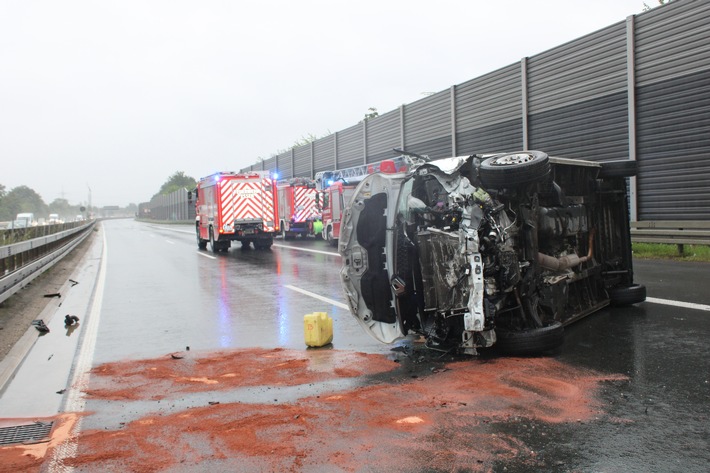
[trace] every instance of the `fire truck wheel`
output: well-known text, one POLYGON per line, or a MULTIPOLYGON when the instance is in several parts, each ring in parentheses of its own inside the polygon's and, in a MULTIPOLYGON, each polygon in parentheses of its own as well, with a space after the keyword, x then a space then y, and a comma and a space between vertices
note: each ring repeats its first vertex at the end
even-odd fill
POLYGON ((337 241, 333 236, 333 232, 332 227, 328 226, 326 234, 326 239, 328 243, 332 246, 337 246, 337 241))
POLYGON ((250 247, 250 243, 252 243, 248 240, 241 240, 241 245, 243 249, 248 249, 250 247))
POLYGON ((258 239, 260 240, 255 240, 254 244, 256 249, 265 250, 266 250, 270 249, 273 243, 273 239, 258 239))
POLYGON ((204 240, 200 238, 199 231, 199 227, 197 227, 196 231, 198 248, 203 250, 206 249, 207 245, 207 241, 204 240))
POLYGON ((214 240, 214 237, 212 228, 210 228, 209 233, 209 241, 210 249, 213 253, 217 253, 219 250, 221 246, 219 243, 214 240))

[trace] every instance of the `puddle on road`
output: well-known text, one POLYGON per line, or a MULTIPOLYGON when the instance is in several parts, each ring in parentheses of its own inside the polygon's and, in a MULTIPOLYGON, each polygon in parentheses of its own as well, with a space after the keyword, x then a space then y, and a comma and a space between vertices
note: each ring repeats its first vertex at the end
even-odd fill
POLYGON ((558 424, 590 420, 603 413, 596 395, 603 382, 626 379, 575 368, 549 358, 468 360, 420 368, 416 376, 405 363, 398 364, 384 356, 334 350, 312 351, 253 349, 208 354, 180 353, 186 357, 111 363, 93 369, 89 397, 130 404, 148 399, 166 399, 184 392, 223 392, 248 386, 288 386, 328 382, 336 378, 360 377, 362 384, 356 388, 311 395, 284 403, 214 403, 170 413, 152 414, 127 421, 120 429, 84 431, 79 435, 77 456, 64 460, 64 465, 83 471, 164 471, 176 468, 243 471, 360 471, 368 468, 391 472, 430 471, 488 471, 497 460, 522 460, 536 467, 536 458, 523 441, 494 427, 498 424, 526 420, 558 424))

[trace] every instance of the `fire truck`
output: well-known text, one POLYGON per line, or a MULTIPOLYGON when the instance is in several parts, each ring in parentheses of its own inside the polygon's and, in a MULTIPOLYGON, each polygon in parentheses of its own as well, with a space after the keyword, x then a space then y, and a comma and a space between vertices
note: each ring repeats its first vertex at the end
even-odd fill
POLYGON ((276 196, 276 186, 268 171, 252 171, 243 173, 219 172, 203 178, 198 182, 196 190, 196 233, 198 248, 205 249, 209 243, 212 252, 227 251, 233 241, 240 241, 243 247, 249 247, 252 243, 256 249, 269 249, 273 243, 273 237, 279 230, 276 196))
POLYGON ((281 236, 285 239, 289 239, 298 235, 305 237, 309 235, 315 235, 321 238, 322 232, 321 216, 316 204, 316 197, 317 193, 315 181, 307 178, 296 177, 277 181, 278 213, 280 217, 281 236))
POLYGON ((322 215, 322 238, 329 242, 331 246, 337 246, 340 235, 340 225, 343 213, 352 196, 357 185, 365 176, 378 172, 388 173, 405 172, 415 165, 425 162, 428 157, 416 155, 412 153, 375 163, 362 165, 331 171, 323 171, 316 173, 315 178, 317 193, 316 201, 322 215))

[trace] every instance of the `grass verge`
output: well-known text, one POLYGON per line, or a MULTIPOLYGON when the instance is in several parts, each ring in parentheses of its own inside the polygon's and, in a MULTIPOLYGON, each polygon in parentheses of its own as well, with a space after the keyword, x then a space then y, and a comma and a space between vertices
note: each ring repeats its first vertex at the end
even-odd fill
POLYGON ((643 259, 670 259, 679 261, 710 262, 710 246, 702 245, 682 245, 668 244, 646 243, 632 243, 633 257, 643 259))

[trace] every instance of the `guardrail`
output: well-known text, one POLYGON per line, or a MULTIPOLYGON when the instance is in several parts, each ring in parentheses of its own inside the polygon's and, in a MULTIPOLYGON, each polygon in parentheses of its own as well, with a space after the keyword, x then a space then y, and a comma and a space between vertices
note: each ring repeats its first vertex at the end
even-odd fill
POLYGON ((648 243, 658 243, 677 244, 679 253, 683 253, 684 245, 688 244, 693 245, 710 245, 710 221, 680 221, 672 220, 670 221, 641 221, 631 222, 631 238, 633 242, 648 243))
POLYGON ((29 239, 6 245, 0 247, 0 303, 4 301, 58 261, 86 238, 93 229, 96 221, 92 220, 75 227, 39 237, 29 239))

